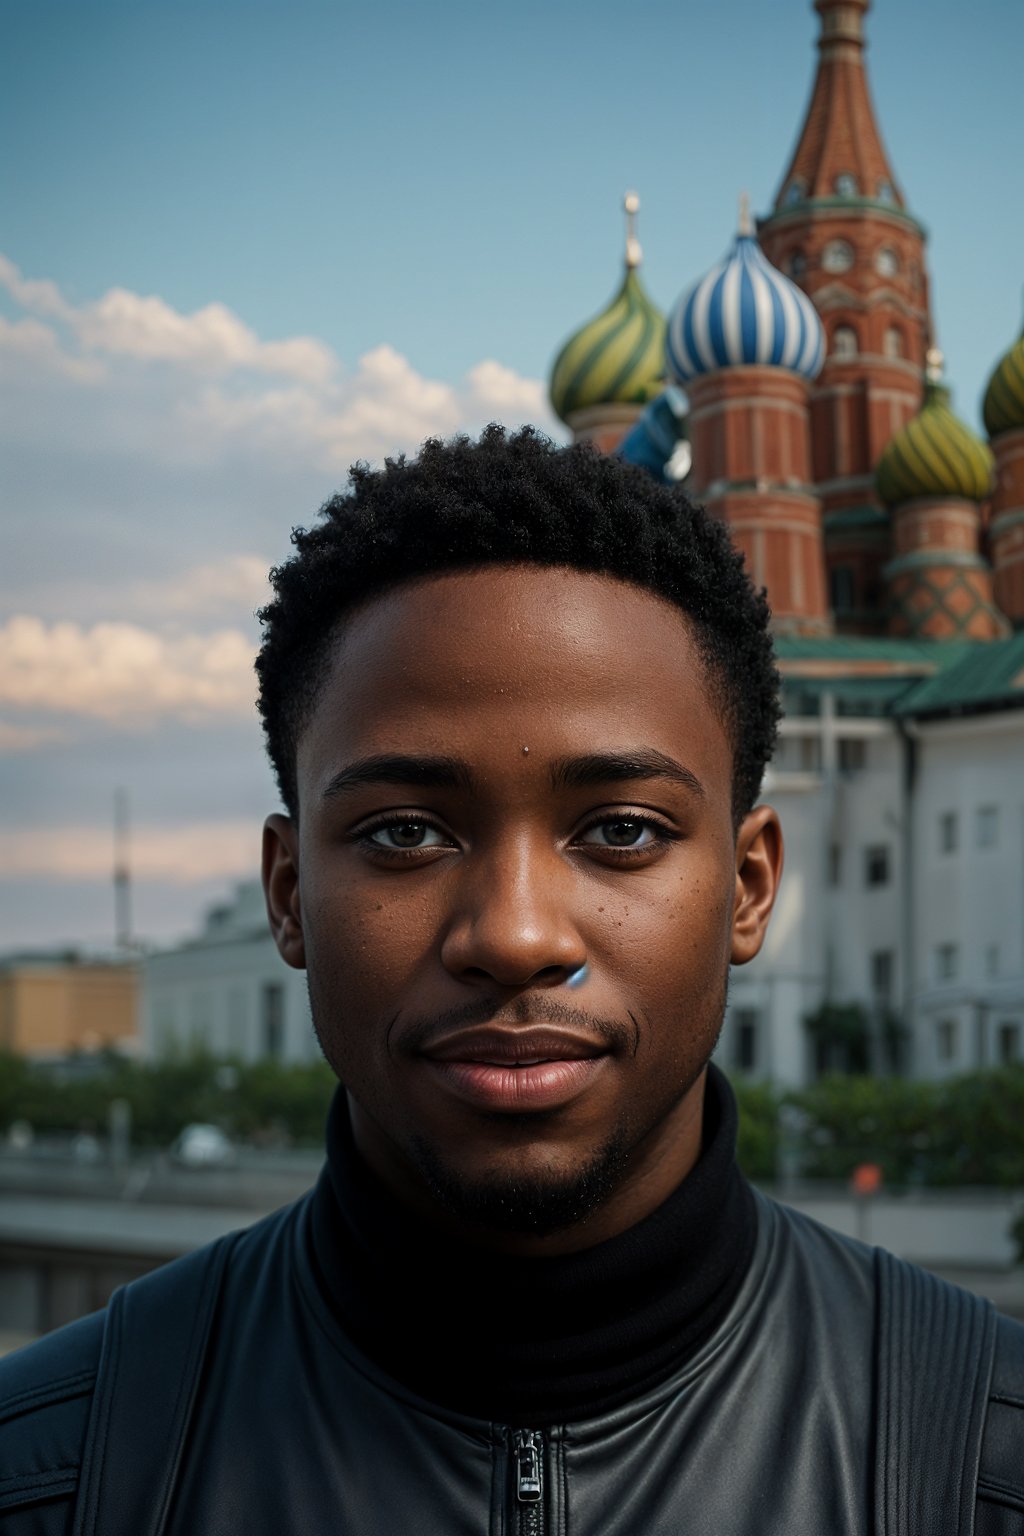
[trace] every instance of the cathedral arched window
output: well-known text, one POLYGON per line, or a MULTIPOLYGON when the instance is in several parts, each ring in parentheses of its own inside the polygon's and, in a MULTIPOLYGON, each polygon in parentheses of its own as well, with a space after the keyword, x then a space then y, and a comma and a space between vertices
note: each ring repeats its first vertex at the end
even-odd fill
POLYGON ((891 181, 884 179, 878 182, 877 189, 877 197, 879 201, 890 205, 896 203, 896 198, 895 189, 891 181))
POLYGON ((806 273, 807 265, 807 259, 805 254, 802 250, 798 249, 790 253, 787 259, 786 268, 788 275, 795 279, 800 279, 806 273))
POLYGON ((855 329, 849 325, 841 325, 836 327, 832 339, 831 351, 833 356, 839 359, 851 358, 856 356, 859 350, 858 337, 855 329))
POLYGON ((857 197, 859 190, 857 178, 851 173, 840 173, 835 180, 835 190, 838 197, 848 198, 857 197))
POLYGON ((835 274, 846 272, 854 265, 855 255, 854 249, 848 241, 841 239, 834 239, 827 243, 822 253, 821 262, 825 271, 835 274))
POLYGON ((897 276, 900 268, 900 262, 898 252, 890 246, 883 246, 877 252, 875 258, 875 267, 878 274, 889 279, 897 276))
POLYGON ((883 354, 889 358, 900 358, 904 356, 904 340, 902 331, 896 326, 889 326, 884 333, 883 342, 883 354))
POLYGON ((801 202, 805 195, 805 189, 803 183, 799 179, 795 179, 787 186, 783 198, 784 205, 789 206, 793 206, 801 202))
POLYGON ((848 610, 854 606, 855 590, 854 573, 851 567, 840 565, 832 568, 829 574, 831 608, 836 611, 848 610))

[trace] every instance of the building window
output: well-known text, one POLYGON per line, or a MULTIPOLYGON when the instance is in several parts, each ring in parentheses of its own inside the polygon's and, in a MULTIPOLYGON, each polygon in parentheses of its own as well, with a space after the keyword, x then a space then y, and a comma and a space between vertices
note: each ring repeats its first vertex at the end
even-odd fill
POLYGON ((950 1062, 956 1059, 958 1052, 958 1021, 954 1019, 943 1019, 936 1022, 936 1050, 939 1061, 950 1062))
POLYGON ((902 358, 904 354, 904 345, 902 332, 898 327, 892 326, 886 329, 883 339, 883 353, 885 357, 892 359, 902 358))
POLYGON ((796 249, 790 255, 787 262, 787 270, 790 277, 798 280, 805 275, 807 268, 807 259, 805 254, 802 250, 796 249))
POLYGON ((990 848, 996 846, 998 838, 998 808, 994 806, 984 806, 978 808, 976 815, 976 839, 978 848, 990 848))
POLYGON ((835 178, 835 190, 838 196, 845 198, 857 197, 859 189, 856 177, 850 173, 842 173, 835 178))
POLYGON ((828 854, 827 883, 830 887, 835 888, 841 884, 842 862, 842 846, 838 843, 834 842, 829 845, 828 854))
POLYGON ((891 999, 894 979, 894 951, 887 949, 871 953, 870 961, 870 976, 872 996, 876 1002, 885 1003, 891 999))
POLYGON ((791 207, 799 203, 803 200, 805 193, 803 183, 798 179, 796 179, 787 186, 784 196, 783 201, 786 206, 791 207))
POLYGON ((878 274, 886 278, 893 278, 897 276, 900 266, 899 254, 891 247, 886 246, 879 249, 875 257, 875 267, 878 274))
POLYGON ((999 1024, 997 1035, 997 1047, 999 1064, 1006 1066, 1016 1063, 1020 1058, 1020 1025, 1014 1021, 1004 1021, 999 1024))
POLYGON ((189 1042, 192 1050, 212 1050, 214 1043, 212 1039, 212 1000, 209 992, 204 990, 193 992, 190 997, 189 1020, 189 1042))
POLYGON ((827 272, 835 274, 843 273, 851 269, 854 263, 855 255, 852 245, 845 240, 837 239, 829 242, 824 248, 821 259, 822 268, 827 272))
POLYGON ((841 738, 838 744, 838 763, 840 771, 847 773, 853 773, 862 771, 866 768, 867 754, 866 742, 860 738, 841 738))
POLYGON ((955 979, 958 967, 958 946, 954 943, 947 943, 936 946, 935 957, 936 976, 941 982, 955 979))
POLYGON ((984 954, 984 965, 986 977, 990 979, 998 979, 1000 967, 1000 952, 999 945, 994 942, 986 946, 984 954))
POLYGON ((881 887, 889 884, 890 878, 890 864, 889 849, 887 845, 872 845, 865 850, 865 881, 868 887, 881 887))
POLYGON ((734 1037, 733 1064, 736 1069, 745 1073, 753 1073, 758 1067, 758 1047, 759 1017, 756 1010, 744 1008, 736 1010, 734 1017, 735 1022, 734 1037))
POLYGON ((833 356, 840 359, 854 358, 857 354, 859 347, 857 334, 853 327, 846 325, 842 325, 837 327, 833 334, 831 351, 833 356))
POLYGON ((284 988, 280 982, 264 983, 261 998, 263 1048, 265 1056, 279 1061, 283 1056, 284 1042, 284 988))
POLYGON ((229 992, 227 1001, 228 1027, 227 1051, 230 1056, 243 1057, 246 1053, 246 997, 243 988, 232 987, 229 992))
POLYGON ((799 755, 800 771, 806 773, 819 773, 821 769, 821 743, 819 737, 815 736, 804 736, 799 739, 799 755))
POLYGON ((831 605, 834 610, 841 611, 853 608, 855 594, 854 573, 851 567, 840 565, 832 567, 829 577, 831 605))
POLYGON ((956 852, 958 847, 958 820, 957 813, 951 811, 942 814, 939 818, 939 851, 944 854, 950 854, 956 852))
POLYGON ((888 204, 894 204, 896 200, 895 190, 893 184, 888 179, 881 179, 877 185, 877 197, 878 201, 888 204))

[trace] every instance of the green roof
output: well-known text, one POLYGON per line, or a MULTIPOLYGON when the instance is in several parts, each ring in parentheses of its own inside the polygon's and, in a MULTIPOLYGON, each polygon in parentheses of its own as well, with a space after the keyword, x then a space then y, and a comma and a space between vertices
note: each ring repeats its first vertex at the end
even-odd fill
POLYGON ((1024 633, 1023 629, 1007 640, 985 642, 957 640, 937 641, 846 636, 820 637, 777 636, 775 649, 791 714, 817 714, 823 693, 834 695, 837 713, 921 717, 960 714, 1024 706, 1024 633))
POLYGON ((797 663, 804 661, 848 662, 855 671, 858 663, 887 662, 898 666, 902 663, 907 672, 920 672, 926 665, 929 670, 946 666, 974 648, 973 643, 958 640, 946 641, 933 641, 877 637, 843 636, 816 637, 808 636, 776 636, 774 644, 777 658, 783 663, 797 663))
POLYGON ((958 665, 992 649, 991 645, 960 640, 936 641, 848 636, 818 637, 777 636, 774 645, 783 681, 784 706, 791 715, 817 715, 823 694, 831 694, 839 716, 881 716, 916 712, 909 702, 958 665))
POLYGON ((879 507, 871 505, 858 505, 840 509, 825 514, 822 523, 827 532, 848 528, 876 527, 881 530, 886 529, 890 521, 888 512, 879 507))
POLYGON ((1020 631, 1008 640, 971 644, 962 659, 915 685, 896 705, 893 712, 899 715, 922 716, 979 712, 999 708, 1024 707, 1024 631, 1020 631))

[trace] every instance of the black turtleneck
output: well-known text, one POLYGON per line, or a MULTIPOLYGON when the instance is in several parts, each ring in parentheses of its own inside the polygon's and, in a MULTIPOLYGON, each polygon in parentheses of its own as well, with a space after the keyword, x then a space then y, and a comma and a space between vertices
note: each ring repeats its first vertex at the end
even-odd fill
POLYGON ((736 1104, 726 1079, 712 1066, 707 1077, 702 1153, 689 1175, 661 1206, 631 1229, 592 1248, 559 1257, 510 1257, 454 1240, 400 1204, 366 1166, 354 1147, 344 1091, 336 1092, 327 1127, 327 1163, 314 1193, 312 1231, 315 1256, 332 1309, 356 1345, 383 1370, 426 1399, 468 1415, 535 1428, 605 1412, 657 1385, 692 1356, 711 1334, 737 1292, 752 1255, 757 1224, 751 1192, 735 1164, 736 1104))

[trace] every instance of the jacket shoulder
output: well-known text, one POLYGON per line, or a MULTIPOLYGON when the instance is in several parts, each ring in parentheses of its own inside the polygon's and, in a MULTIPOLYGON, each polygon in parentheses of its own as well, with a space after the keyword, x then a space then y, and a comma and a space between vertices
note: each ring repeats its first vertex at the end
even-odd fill
POLYGON ((998 1314, 994 1365, 980 1463, 978 1489, 979 1501, 999 1506, 1005 1511, 1016 1511, 1020 1525, 1015 1522, 1006 1529, 1024 1529, 1024 1324, 998 1314))
POLYGON ((0 1360, 0 1530, 21 1529, 13 1513, 34 1506, 32 1531, 63 1532, 77 1485, 90 1407, 97 1374, 105 1315, 95 1312, 0 1360), (39 1506, 50 1506, 46 1515, 39 1506))

